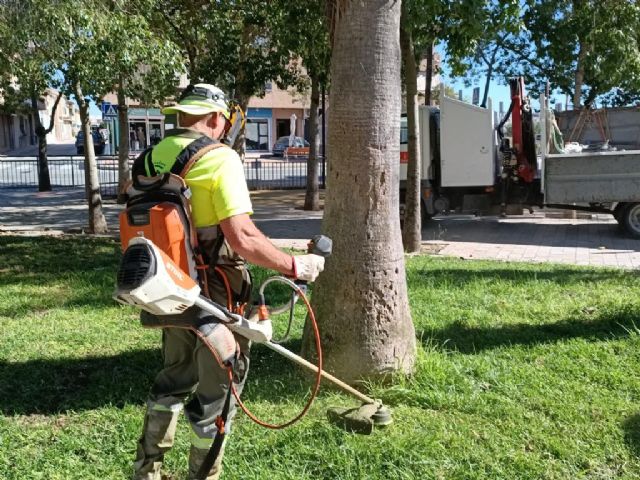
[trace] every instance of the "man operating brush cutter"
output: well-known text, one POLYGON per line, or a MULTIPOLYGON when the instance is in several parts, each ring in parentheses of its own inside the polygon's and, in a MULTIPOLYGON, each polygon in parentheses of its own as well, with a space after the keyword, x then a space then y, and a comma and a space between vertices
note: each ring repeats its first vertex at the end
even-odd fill
MULTIPOLYGON (((224 444, 227 416, 231 395, 235 398, 240 408, 256 423, 267 428, 278 429, 292 425, 306 414, 318 392, 323 377, 364 403, 358 408, 333 408, 328 412, 329 419, 350 431, 362 433, 372 433, 374 426, 385 426, 392 422, 391 413, 382 403, 367 396, 322 370, 322 352, 318 328, 314 313, 306 297, 304 286, 281 276, 273 276, 265 280, 259 288, 259 305, 250 311, 248 317, 236 313, 204 296, 198 283, 177 264, 160 248, 147 238, 137 236, 129 242, 121 261, 117 277, 117 286, 114 298, 121 303, 138 307, 151 314, 143 318, 143 323, 146 327, 187 329, 197 336, 229 378, 229 387, 222 412, 216 419, 217 432, 210 449, 196 474, 198 480, 206 478, 224 444), (315 384, 305 406, 299 414, 287 422, 277 425, 266 423, 251 413, 242 402, 234 384, 234 366, 238 358, 236 340, 231 331, 249 340, 260 343, 301 366, 315 372, 315 384), (317 366, 290 351, 272 339, 272 329, 271 316, 290 310, 288 332, 290 331, 294 307, 300 298, 307 310, 309 324, 313 333, 317 356, 317 366), (280 307, 267 307, 265 300, 265 288, 274 282, 286 285, 292 289, 291 301, 280 307), (176 315, 195 306, 203 315, 176 315)), ((324 256, 331 255, 332 241, 326 237, 320 235, 313 238, 309 245, 310 252, 324 256)))
MULTIPOLYGON (((292 256, 274 247, 251 221, 252 208, 241 162, 237 154, 222 141, 231 144, 243 118, 240 108, 231 108, 225 94, 217 87, 207 84, 195 84, 186 89, 176 105, 163 109, 162 114, 177 114, 178 130, 167 132, 167 137, 136 160, 133 170, 133 184, 128 192, 131 199, 121 217, 121 233, 124 249, 133 237, 155 235, 167 241, 165 251, 175 252, 184 265, 174 261, 197 279, 203 295, 241 314, 244 304, 249 300, 251 281, 245 266, 246 261, 279 272, 289 278, 312 282, 324 268, 324 257, 313 254, 292 256), (190 244, 180 258, 180 244, 170 239, 180 221, 190 223, 185 229, 190 244), (167 206, 170 202, 160 188, 169 189, 174 182, 175 204, 184 206, 168 212, 167 206), (152 224, 161 215, 168 234, 158 235, 158 227, 152 224)), ((203 332, 179 326, 201 324, 202 309, 192 305, 182 313, 171 316, 174 326, 163 327, 162 346, 164 366, 155 379, 149 395, 143 430, 137 446, 134 479, 159 480, 164 454, 172 447, 179 413, 184 409, 192 429, 189 463, 189 479, 200 478, 201 467, 222 424, 218 420, 225 410, 224 433, 228 434, 235 409, 229 390, 228 372, 221 365, 226 359, 217 359, 202 339, 207 336, 216 337, 216 332, 203 332)), ((249 340, 237 334, 229 352, 239 345, 239 352, 233 352, 233 383, 238 393, 242 390, 249 367, 249 340)), ((224 445, 221 445, 211 468, 201 478, 216 479, 220 476, 224 445)), ((149 312, 143 312, 143 324, 155 322, 149 312)))

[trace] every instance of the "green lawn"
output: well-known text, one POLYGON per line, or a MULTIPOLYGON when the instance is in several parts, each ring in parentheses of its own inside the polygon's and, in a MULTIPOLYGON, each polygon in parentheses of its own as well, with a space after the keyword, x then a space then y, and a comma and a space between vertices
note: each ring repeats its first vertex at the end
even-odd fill
MULTIPOLYGON (((640 478, 640 318, 640 281, 636 273, 626 271, 457 260, 423 256, 408 259, 408 277, 412 312, 420 342, 416 375, 390 386, 372 385, 370 393, 392 407, 395 424, 368 437, 347 433, 326 422, 325 411, 331 405, 355 406, 350 398, 325 389, 303 422, 283 431, 267 431, 239 414, 225 461, 225 479, 577 479, 640 478)), ((129 479, 136 440, 141 428, 145 395, 159 366, 159 331, 143 330, 137 323, 137 311, 118 306, 110 299, 119 255, 117 245, 109 240, 38 238, 0 236, 0 479, 129 479)), ((309 386, 309 378, 263 347, 256 346, 245 400, 256 412, 272 420, 288 418, 300 409, 309 386)), ((171 479, 185 478, 188 424, 182 420, 175 449, 168 456, 165 470, 171 479)), ((297 329, 292 345, 300 338, 297 329)))

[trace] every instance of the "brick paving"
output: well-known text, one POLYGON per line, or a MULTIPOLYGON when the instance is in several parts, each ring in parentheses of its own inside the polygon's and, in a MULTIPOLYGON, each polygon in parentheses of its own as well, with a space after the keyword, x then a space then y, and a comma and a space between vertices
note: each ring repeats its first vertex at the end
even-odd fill
MULTIPOLYGON (((457 215, 437 217, 423 227, 424 250, 440 255, 472 259, 487 259, 522 262, 547 262, 632 269, 640 269, 640 240, 630 238, 619 230, 617 223, 610 215, 578 215, 582 218, 550 218, 565 215, 555 211, 534 211, 534 213, 504 218, 457 215)), ((78 189, 39 193, 32 191, 2 189, 0 193, 0 232, 45 233, 79 232, 86 226, 87 208, 83 191, 78 189)), ((252 192, 255 223, 278 246, 285 247, 304 248, 309 238, 321 232, 322 212, 307 212, 302 210, 304 191, 268 191, 252 192)), ((117 233, 117 216, 122 207, 111 201, 105 201, 104 210, 108 225, 113 233, 117 233)))
MULTIPOLYGON (((427 244, 440 245, 439 255, 471 259, 489 259, 522 262, 547 262, 582 265, 614 267, 632 269, 640 267, 640 240, 631 238, 619 229, 617 222, 609 215, 598 214, 580 216, 592 218, 547 218, 544 211, 534 211, 534 213, 504 218, 494 217, 477 217, 462 215, 456 215, 434 218, 423 230, 423 238, 427 244)), ((557 211, 548 213, 558 215, 557 211)))

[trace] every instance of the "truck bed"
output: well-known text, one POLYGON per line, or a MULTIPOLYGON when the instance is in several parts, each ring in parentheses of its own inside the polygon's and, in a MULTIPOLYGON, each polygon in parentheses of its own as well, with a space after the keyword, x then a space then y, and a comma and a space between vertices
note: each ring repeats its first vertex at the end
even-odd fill
POLYGON ((640 202, 640 149, 631 151, 593 152, 570 154, 551 154, 546 156, 544 162, 544 203, 549 204, 597 203, 630 202, 640 202))

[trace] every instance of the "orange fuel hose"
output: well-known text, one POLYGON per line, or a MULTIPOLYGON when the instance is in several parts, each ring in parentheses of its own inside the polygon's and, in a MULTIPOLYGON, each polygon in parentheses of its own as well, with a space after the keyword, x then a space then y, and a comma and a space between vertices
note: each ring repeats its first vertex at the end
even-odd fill
MULTIPOLYGON (((320 336, 314 312, 307 298, 304 293, 300 288, 296 287, 296 292, 303 301, 307 309, 314 335, 316 351, 318 359, 317 364, 318 369, 316 374, 315 383, 311 394, 306 404, 300 413, 293 418, 281 424, 271 424, 261 420, 254 415, 244 404, 239 397, 240 397, 232 381, 230 382, 234 396, 238 405, 249 418, 257 424, 270 429, 281 429, 289 426, 300 420, 308 411, 316 397, 318 393, 321 381, 323 364, 322 363, 322 354, 320 336)), ((228 369, 230 380, 232 380, 233 376, 231 369, 228 369)))

